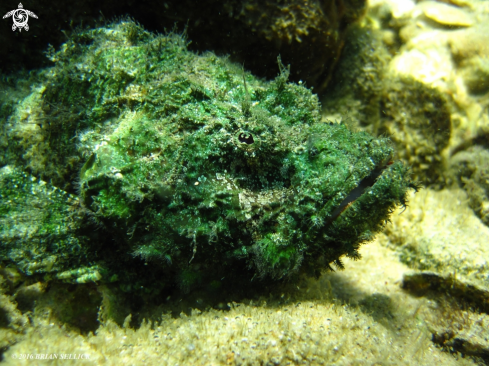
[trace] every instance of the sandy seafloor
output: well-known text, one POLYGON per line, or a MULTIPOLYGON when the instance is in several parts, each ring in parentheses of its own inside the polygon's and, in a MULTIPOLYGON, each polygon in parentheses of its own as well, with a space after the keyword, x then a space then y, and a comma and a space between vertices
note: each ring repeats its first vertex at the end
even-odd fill
MULTIPOLYGON (((489 169, 483 151, 489 149, 489 22, 489 4, 485 1, 454 0, 446 2, 402 0, 371 0, 366 22, 393 51, 385 64, 386 82, 396 78, 411 78, 448 96, 452 123, 450 138, 437 155, 440 162, 437 166, 440 175, 445 177, 442 184, 436 182, 411 195, 408 208, 394 212, 388 225, 375 241, 361 247, 362 260, 345 260, 345 270, 325 274, 317 280, 307 279, 286 285, 264 297, 231 304, 231 310, 194 311, 191 316, 183 315, 179 318, 163 317, 161 323, 145 324, 140 328, 121 327, 108 320, 94 334, 81 335, 53 321, 48 314, 36 313, 28 326, 22 323, 22 315, 15 311, 15 303, 2 293, 2 308, 10 307, 11 320, 24 325, 21 333, 8 329, 0 329, 0 342, 10 346, 3 355, 5 364, 114 365, 150 364, 185 365, 317 365, 464 365, 489 363, 489 200, 489 169), (472 166, 471 173, 461 178, 457 170, 459 161, 472 166), (393 18, 385 23, 379 20, 387 12, 393 18), (30 355, 47 359, 21 359, 30 355), (394 40, 394 28, 402 37, 394 40)), ((417 126, 383 126, 391 133, 415 134, 417 126)), ((325 118, 335 118, 350 107, 347 103, 336 112, 325 110, 325 118)), ((414 139, 398 146, 399 150, 417 149, 414 139)), ((418 163, 417 177, 423 179, 423 163, 418 163)))

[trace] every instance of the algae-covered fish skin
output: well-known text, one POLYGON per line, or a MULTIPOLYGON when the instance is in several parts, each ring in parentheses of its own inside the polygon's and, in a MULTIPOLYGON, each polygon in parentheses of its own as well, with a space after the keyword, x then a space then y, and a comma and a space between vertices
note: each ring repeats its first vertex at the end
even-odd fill
MULTIPOLYGON (((82 266, 97 258, 90 250, 89 235, 85 235, 84 229, 85 223, 85 216, 79 208, 79 202, 78 198, 59 189, 14 167, 8 165, 0 168, 0 260, 5 263, 14 263, 21 272, 29 276, 40 274, 47 280, 55 278, 58 273, 74 266, 82 266)), ((73 276, 74 282, 78 278, 73 276)))
POLYGON ((134 261, 153 261, 189 288, 205 276, 225 272, 228 277, 240 277, 239 269, 248 268, 253 276, 278 280, 300 271, 316 274, 334 264, 341 267, 340 256, 359 257, 357 249, 381 229, 395 205, 404 205, 407 190, 413 186, 407 167, 398 162, 390 164, 393 151, 388 138, 375 138, 363 132, 353 132, 345 124, 321 121, 317 96, 303 86, 287 82, 288 70, 279 61, 280 73, 275 80, 268 82, 243 73, 242 68, 211 53, 199 55, 187 51, 185 40, 176 34, 154 36, 131 22, 122 22, 113 26, 79 33, 51 58, 57 63, 48 74, 43 100, 59 109, 83 102, 85 111, 79 115, 83 128, 70 124, 72 135, 78 140, 65 143, 76 146, 76 153, 86 161, 79 173, 79 194, 85 208, 91 211, 94 218, 110 232, 120 252, 134 256, 134 261), (338 208, 351 197, 351 191, 356 197, 339 213, 338 208))

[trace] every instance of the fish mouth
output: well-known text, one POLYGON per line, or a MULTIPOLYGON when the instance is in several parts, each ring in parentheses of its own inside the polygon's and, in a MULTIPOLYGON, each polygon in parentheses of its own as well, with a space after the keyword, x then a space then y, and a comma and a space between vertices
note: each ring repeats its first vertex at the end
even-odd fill
POLYGON ((348 195, 345 198, 331 214, 329 222, 333 221, 339 216, 359 198, 361 197, 368 188, 372 187, 388 166, 393 164, 393 161, 389 158, 386 163, 382 163, 377 167, 370 172, 368 176, 364 177, 354 189, 350 191, 348 195))

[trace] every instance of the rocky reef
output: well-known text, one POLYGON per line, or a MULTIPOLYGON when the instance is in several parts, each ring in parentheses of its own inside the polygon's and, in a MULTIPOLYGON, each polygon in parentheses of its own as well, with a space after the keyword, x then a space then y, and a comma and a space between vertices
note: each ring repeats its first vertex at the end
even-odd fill
MULTIPOLYGON (((488 211, 488 131, 487 24, 489 4, 478 0, 423 1, 407 0, 370 0, 360 23, 343 28, 344 20, 360 16, 363 1, 334 2, 339 13, 328 12, 332 34, 346 40, 325 94, 316 97, 297 76, 300 68, 282 50, 307 50, 294 54, 301 65, 318 63, 325 49, 307 52, 309 42, 320 32, 321 14, 308 15, 320 2, 251 2, 239 11, 232 7, 218 16, 244 23, 233 32, 224 32, 210 9, 189 8, 188 39, 174 33, 152 34, 136 23, 120 19, 101 28, 73 32, 65 44, 56 43, 46 52, 51 63, 47 69, 0 76, 0 258, 0 354, 5 364, 33 363, 18 356, 54 358, 74 349, 81 357, 72 363, 219 364, 311 364, 488 365, 489 246, 488 211), (206 48, 205 38, 227 39, 211 49, 221 51, 234 41, 263 61, 260 39, 283 56, 262 62, 270 81, 259 79, 248 63, 232 63, 241 56, 230 46, 230 58, 188 51, 206 48), (424 189, 414 195, 412 180, 422 184, 424 189), (350 14, 345 7, 359 9, 350 14)), ((168 17, 190 2, 167 2, 168 17)), ((166 20, 154 7, 154 14, 164 25, 166 20)), ((27 43, 38 21, 23 39, 27 43)), ((92 7, 84 15, 93 18, 92 7)))
MULTIPOLYGON (((0 47, 6 51, 0 61, 0 70, 18 70, 22 67, 35 68, 48 65, 44 53, 49 44, 57 48, 66 41, 67 37, 82 28, 96 28, 110 20, 130 15, 147 29, 162 33, 169 29, 177 29, 180 33, 185 31, 192 41, 191 50, 201 52, 211 49, 219 55, 230 55, 234 62, 243 63, 255 75, 272 79, 275 75, 276 56, 281 53, 284 63, 292 66, 291 79, 295 81, 303 80, 310 87, 315 87, 317 92, 326 86, 338 60, 345 40, 346 31, 350 25, 362 18, 366 9, 366 0, 315 0, 265 1, 249 0, 236 2, 232 0, 221 1, 207 0, 197 2, 189 0, 146 1, 142 4, 129 0, 106 1, 101 3, 91 0, 70 4, 59 0, 48 4, 38 3, 32 9, 42 21, 29 23, 31 31, 24 33, 19 47, 19 32, 9 32, 6 21, 4 36, 0 40, 0 47)), ((0 13, 4 14, 11 10, 11 4, 1 3, 0 13)))

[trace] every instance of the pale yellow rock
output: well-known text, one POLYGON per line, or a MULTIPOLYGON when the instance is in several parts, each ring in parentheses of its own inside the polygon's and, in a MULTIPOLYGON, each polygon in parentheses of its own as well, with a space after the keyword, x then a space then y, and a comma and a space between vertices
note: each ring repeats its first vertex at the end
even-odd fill
POLYGON ((456 274, 457 277, 484 289, 489 289, 489 227, 485 226, 469 207, 467 194, 462 189, 447 189, 440 191, 425 189, 411 197, 408 210, 401 215, 395 214, 391 217, 392 225, 388 225, 386 232, 392 242, 399 246, 405 261, 412 267, 436 272, 444 276, 456 274))
POLYGON ((424 49, 414 48, 408 51, 401 53, 395 57, 393 59, 389 66, 389 70, 395 75, 411 78, 430 86, 440 88, 440 90, 445 91, 449 89, 447 82, 453 78, 453 68, 450 53, 445 46, 440 48, 426 48, 424 49))
POLYGON ((373 8, 379 6, 387 6, 390 10, 393 17, 397 19, 401 18, 405 18, 409 16, 416 5, 414 0, 369 0, 369 7, 373 8))
POLYGON ((459 30, 451 34, 449 40, 450 49, 455 60, 460 63, 467 59, 477 56, 489 58, 489 25, 483 25, 465 30, 459 30))
POLYGON ((474 5, 473 1, 471 0, 442 0, 442 1, 461 7, 466 7, 470 9, 473 9, 474 5))
POLYGON ((421 4, 424 15, 428 18, 440 24, 449 26, 466 27, 472 26, 475 22, 474 17, 467 10, 451 5, 442 3, 435 1, 426 1, 421 4))
POLYGON ((339 365, 445 365, 449 366, 476 365, 469 359, 459 359, 433 345, 428 328, 419 317, 420 309, 428 311, 427 300, 414 298, 401 290, 399 285, 401 273, 404 268, 387 249, 376 245, 380 253, 365 253, 365 258, 374 268, 366 266, 345 278, 331 276, 297 286, 298 297, 292 298, 286 293, 280 303, 270 298, 269 303, 253 304, 230 304, 231 309, 227 312, 210 309, 206 311, 193 310, 190 316, 183 314, 175 319, 164 313, 157 324, 145 322, 137 329, 129 328, 130 316, 121 327, 110 321, 104 323, 94 334, 82 335, 51 322, 48 317, 40 318, 36 315, 20 340, 4 352, 3 364, 8 365, 159 365, 339 365), (330 299, 331 285, 329 280, 338 282, 335 287, 347 292, 345 297, 361 300, 359 307, 330 299), (371 286, 374 278, 378 285, 371 286), (31 360, 23 355, 33 355, 31 360))

